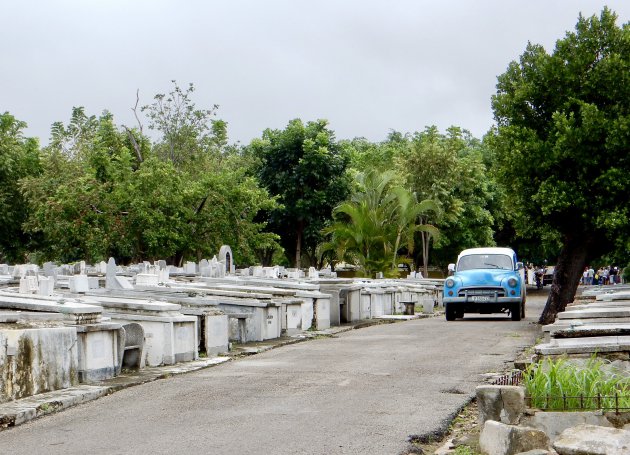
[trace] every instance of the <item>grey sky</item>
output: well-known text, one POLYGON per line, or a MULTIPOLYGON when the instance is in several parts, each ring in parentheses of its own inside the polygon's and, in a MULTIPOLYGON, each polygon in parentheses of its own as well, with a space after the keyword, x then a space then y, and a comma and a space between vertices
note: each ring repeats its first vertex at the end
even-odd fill
POLYGON ((579 14, 598 14, 605 4, 619 14, 619 23, 630 21, 630 0, 573 0, 397 1, 205 0, 2 0, 0 7, 0 112, 8 111, 30 125, 27 134, 40 137, 46 144, 51 122, 69 119, 72 106, 84 106, 91 115, 109 109, 118 124, 135 124, 131 110, 139 87, 142 104, 150 104, 153 94, 168 92, 172 78, 183 86, 192 81, 197 89, 194 98, 199 108, 219 104, 218 117, 228 121, 231 141, 248 142, 268 127, 283 128, 291 118, 327 118, 338 139, 362 136, 372 140, 383 140, 391 128, 408 133, 435 123, 441 130, 453 124, 464 127, 480 138, 493 123, 490 102, 498 75, 524 51, 527 41, 543 44, 549 52, 557 39, 573 28, 579 14))

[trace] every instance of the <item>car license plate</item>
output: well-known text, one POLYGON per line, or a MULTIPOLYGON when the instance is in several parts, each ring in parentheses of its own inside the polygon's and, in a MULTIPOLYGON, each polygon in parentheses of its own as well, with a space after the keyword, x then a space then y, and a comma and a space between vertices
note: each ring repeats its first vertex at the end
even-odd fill
POLYGON ((491 300, 491 296, 485 295, 475 295, 470 297, 473 302, 488 302, 491 300))

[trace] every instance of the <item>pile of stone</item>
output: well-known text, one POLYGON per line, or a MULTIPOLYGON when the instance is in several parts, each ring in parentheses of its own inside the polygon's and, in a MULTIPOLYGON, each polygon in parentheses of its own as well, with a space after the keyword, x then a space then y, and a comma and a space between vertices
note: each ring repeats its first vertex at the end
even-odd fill
POLYGON ((605 414, 597 411, 581 412, 543 412, 526 408, 524 388, 516 386, 479 386, 476 391, 479 414, 479 422, 482 428, 479 443, 483 453, 493 455, 514 455, 518 454, 541 455, 551 454, 568 455, 622 455, 630 453, 630 424, 626 423, 628 419, 614 414, 605 414))
POLYGON ((536 353, 541 356, 579 355, 588 356, 595 354, 630 359, 630 292, 621 287, 615 287, 614 292, 598 290, 592 290, 584 293, 581 299, 567 307, 566 311, 559 313, 556 321, 552 324, 544 326, 545 342, 535 346, 536 353))
MULTIPOLYGON (((484 453, 502 455, 524 453, 572 455, 619 454, 630 454, 630 414, 594 411, 551 412, 525 408, 525 389, 515 386, 479 386, 476 391, 482 428, 479 445, 484 453)), ((559 315, 554 323, 543 327, 545 341, 534 347, 537 358, 565 356, 579 368, 580 363, 596 354, 615 361, 609 365, 615 369, 615 374, 628 374, 630 366, 630 289, 615 286, 614 290, 597 287, 586 291, 580 296, 559 315)))

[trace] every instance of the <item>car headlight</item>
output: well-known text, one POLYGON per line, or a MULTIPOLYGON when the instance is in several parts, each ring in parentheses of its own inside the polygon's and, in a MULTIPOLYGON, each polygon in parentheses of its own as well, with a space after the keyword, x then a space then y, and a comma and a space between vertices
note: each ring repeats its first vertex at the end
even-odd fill
POLYGON ((447 279, 445 283, 447 287, 453 287, 455 283, 453 279, 449 278, 450 279, 447 279))
POLYGON ((517 279, 512 277, 508 281, 508 285, 511 287, 516 287, 517 283, 517 279))

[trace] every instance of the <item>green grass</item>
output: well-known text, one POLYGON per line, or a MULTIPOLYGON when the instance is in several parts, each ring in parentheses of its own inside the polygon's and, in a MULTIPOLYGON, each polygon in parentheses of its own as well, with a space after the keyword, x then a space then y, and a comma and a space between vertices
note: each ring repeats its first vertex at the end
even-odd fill
POLYGON ((471 447, 464 445, 456 447, 456 448, 454 452, 454 455, 478 455, 478 452, 474 451, 471 447))
POLYGON ((531 397, 530 407, 553 410, 576 409, 615 409, 615 402, 614 395, 618 393, 619 397, 618 407, 623 408, 630 408, 630 378, 605 370, 606 361, 592 357, 583 367, 575 365, 562 358, 556 360, 546 359, 541 362, 532 364, 526 371, 524 381, 527 395, 531 397), (598 394, 603 398, 599 399, 595 398, 598 394))

